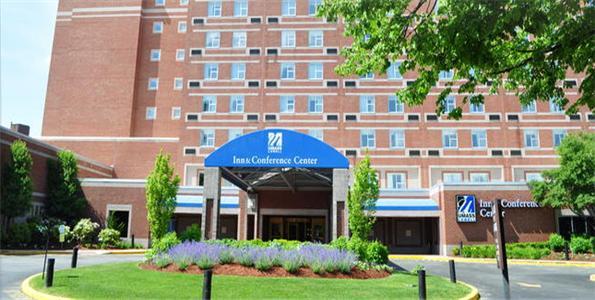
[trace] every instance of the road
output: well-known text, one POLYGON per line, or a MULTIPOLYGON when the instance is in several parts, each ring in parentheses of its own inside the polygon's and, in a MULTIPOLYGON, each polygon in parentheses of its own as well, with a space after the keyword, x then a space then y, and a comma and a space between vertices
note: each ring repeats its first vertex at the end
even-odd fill
MULTIPOLYGON (((509 273, 512 299, 595 299, 595 283, 589 280, 590 274, 595 274, 595 268, 559 266, 513 265, 509 265, 509 273)), ((500 270, 493 264, 467 263, 456 263, 456 270, 457 279, 461 280, 478 288, 482 299, 503 299, 503 285, 500 270)), ((427 274, 449 277, 449 267, 448 262, 428 261, 393 261, 397 266, 409 271, 417 265, 424 265, 427 274)))
MULTIPOLYGON (((43 267, 44 255, 14 256, 0 255, 0 286, 1 288, 0 299, 28 299, 25 295, 20 292, 20 285, 22 281, 31 275, 41 272, 43 267)), ((78 261, 78 266, 83 266, 114 262, 142 261, 144 255, 108 255, 86 254, 80 253, 78 261)), ((71 255, 50 255, 47 257, 52 257, 56 259, 55 269, 59 269, 70 268, 71 259, 71 255)))

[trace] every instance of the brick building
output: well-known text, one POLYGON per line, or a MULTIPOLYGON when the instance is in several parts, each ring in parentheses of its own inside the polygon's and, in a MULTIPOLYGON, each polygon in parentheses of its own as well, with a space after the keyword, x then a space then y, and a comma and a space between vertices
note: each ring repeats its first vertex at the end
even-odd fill
MULTIPOLYGON (((522 108, 513 93, 488 94, 489 86, 478 87, 486 96, 485 105, 463 106, 463 120, 456 121, 436 116, 434 101, 453 73, 445 71, 423 106, 405 107, 393 93, 415 79, 416 73, 399 74, 397 60, 385 75, 343 78, 332 71, 341 61, 338 51, 350 42, 342 36, 343 26, 313 16, 318 0, 126 0, 105 2, 97 0, 62 0, 59 4, 43 126, 43 140, 97 160, 113 167, 114 179, 83 179, 84 194, 100 215, 119 210, 128 217, 131 225, 126 235, 148 238, 143 181, 151 169, 155 155, 161 150, 171 154, 178 174, 182 177, 173 229, 180 231, 191 223, 200 223, 206 236, 241 238, 283 238, 327 241, 346 232, 344 202, 350 173, 276 165, 256 178, 256 168, 250 172, 219 165, 208 172, 204 160, 230 141, 248 134, 276 127, 307 134, 329 145, 346 158, 351 168, 367 150, 378 173, 381 189, 374 235, 397 252, 444 253, 460 241, 474 243, 491 242, 491 229, 484 215, 490 209, 479 205, 500 197, 522 206, 531 206, 531 197, 525 182, 539 177, 539 172, 558 165, 554 148, 569 131, 593 130, 593 114, 585 110, 570 117, 555 105, 540 101, 522 108), (456 222, 456 195, 472 195, 477 208, 477 222, 456 222), (213 187, 223 176, 222 187, 207 195, 206 181, 213 187), (286 178, 287 172, 302 182, 300 186, 286 178), (245 183, 246 177, 259 180, 245 183), (337 180, 346 184, 337 189, 337 180), (259 187, 249 188, 256 181, 259 187)), ((557 216, 567 212, 535 207, 516 207, 507 224, 511 241, 540 241, 557 229, 557 216)), ((567 97, 576 100, 582 76, 569 73, 565 82, 567 97)), ((459 105, 463 95, 455 94, 448 99, 448 110, 459 105)), ((566 218, 572 228, 585 225, 585 220, 566 218)))

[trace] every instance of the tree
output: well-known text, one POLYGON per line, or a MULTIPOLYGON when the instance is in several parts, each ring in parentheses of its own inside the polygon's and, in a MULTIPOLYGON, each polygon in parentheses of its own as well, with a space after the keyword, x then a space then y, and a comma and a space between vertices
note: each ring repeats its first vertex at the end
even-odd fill
MULTIPOLYGON (((568 114, 575 113, 581 106, 588 106, 590 110, 595 110, 595 7, 584 0, 553 1, 549 0, 438 0, 401 0, 382 1, 374 0, 325 0, 318 10, 318 14, 333 22, 340 18, 344 20, 345 35, 353 38, 352 46, 341 50, 346 61, 335 69, 341 75, 357 74, 363 75, 369 72, 384 73, 396 59, 404 59, 398 68, 401 74, 415 70, 419 75, 413 83, 397 93, 401 100, 410 106, 423 104, 431 90, 435 87, 441 71, 454 70, 454 76, 436 99, 436 114, 445 113, 445 99, 452 92, 474 95, 463 97, 462 103, 484 103, 483 95, 474 93, 479 85, 489 86, 490 93, 494 94, 506 90, 515 92, 524 106, 534 100, 551 101, 565 109, 568 114), (566 78, 567 70, 586 74, 579 88, 581 95, 574 103, 569 103, 560 82, 566 78)), ((461 118, 462 111, 460 106, 449 113, 449 118, 461 118)))
POLYGON ((147 209, 147 218, 149 222, 151 237, 155 240, 159 240, 167 233, 168 225, 176 206, 176 198, 178 187, 180 180, 179 176, 174 175, 174 170, 170 163, 170 156, 161 152, 156 157, 154 168, 147 178, 146 191, 146 195, 147 201, 146 205, 147 209))
POLYGON ((32 158, 28 150, 27 145, 23 140, 15 140, 10 147, 10 160, 3 166, 1 188, 2 201, 0 201, 0 212, 4 219, 2 228, 5 233, 13 218, 23 215, 30 209, 32 197, 33 185, 30 175, 32 168, 32 158))
POLYGON ((557 151, 560 156, 560 168, 545 171, 542 173, 543 181, 532 181, 529 183, 533 197, 539 204, 559 208, 568 208, 578 215, 585 215, 583 211, 587 211, 591 216, 595 216, 595 133, 589 132, 584 132, 577 134, 570 134, 563 140, 557 151))
POLYGON ((52 217, 65 221, 67 224, 74 225, 77 219, 81 217, 86 206, 86 199, 84 198, 78 177, 78 171, 77 160, 74 154, 70 151, 65 150, 58 152, 56 161, 48 160, 48 174, 47 179, 48 193, 47 214, 52 217))
POLYGON ((353 236, 362 240, 367 240, 375 222, 375 208, 379 193, 378 180, 376 171, 370 165, 370 159, 368 155, 357 164, 354 173, 355 178, 353 185, 350 190, 348 196, 348 208, 349 228, 353 236))

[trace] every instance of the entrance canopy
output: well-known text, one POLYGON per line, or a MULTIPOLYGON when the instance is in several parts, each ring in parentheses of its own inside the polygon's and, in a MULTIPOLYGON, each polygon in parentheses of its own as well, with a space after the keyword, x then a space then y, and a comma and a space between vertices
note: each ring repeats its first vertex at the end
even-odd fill
POLYGON ((241 136, 225 144, 205 158, 205 167, 218 167, 222 170, 221 175, 227 180, 244 190, 249 191, 276 189, 288 189, 294 191, 301 189, 332 189, 332 169, 349 169, 349 163, 346 157, 329 145, 313 137, 299 132, 283 129, 266 129, 241 136))

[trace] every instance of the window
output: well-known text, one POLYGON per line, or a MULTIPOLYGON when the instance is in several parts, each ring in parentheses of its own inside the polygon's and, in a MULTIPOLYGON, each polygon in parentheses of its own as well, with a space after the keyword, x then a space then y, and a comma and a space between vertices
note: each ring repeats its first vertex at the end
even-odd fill
POLYGON ((446 172, 442 174, 442 179, 444 183, 458 183, 463 181, 462 176, 463 178, 463 174, 461 173, 446 172))
POLYGON ((309 47, 323 47, 323 39, 324 41, 323 35, 323 31, 316 30, 318 31, 309 31, 309 47))
POLYGON ((526 182, 535 181, 543 181, 543 178, 541 173, 537 172, 526 172, 525 175, 525 180, 526 182))
POLYGON ((163 32, 163 22, 159 21, 160 22, 153 22, 153 33, 159 34, 163 32))
POLYGON ((360 133, 360 144, 361 148, 375 148, 375 131, 370 129, 365 129, 367 130, 361 130, 360 133))
POLYGON ((444 114, 445 113, 449 113, 453 111, 456 107, 456 98, 453 96, 447 96, 445 100, 444 114))
POLYGON ((176 52, 176 61, 184 61, 185 59, 185 49, 177 49, 176 52))
POLYGON ((221 1, 219 0, 210 0, 208 3, 208 17, 221 17, 221 1))
POLYGON ((281 47, 286 48, 294 48, 296 45, 296 32, 294 31, 282 31, 281 35, 282 35, 281 47))
POLYGON ((245 48, 247 43, 247 36, 246 32, 233 32, 232 45, 233 48, 245 48))
POLYGON ((220 46, 220 32, 207 32, 206 35, 206 48, 219 48, 220 46))
POLYGON ((209 63, 204 65, 204 79, 207 80, 217 80, 218 78, 218 64, 214 63, 209 63))
POLYGON ((156 118, 157 108, 155 107, 147 107, 146 110, 146 120, 155 120, 156 118))
POLYGON ((228 129, 228 141, 230 141, 234 139, 243 135, 243 130, 241 129, 231 128, 233 129, 228 129))
POLYGON ((161 51, 160 49, 152 49, 150 52, 150 61, 157 62, 155 61, 160 61, 161 51))
POLYGON ((563 108, 554 101, 554 99, 550 99, 549 102, 550 112, 557 113, 562 113, 564 112, 563 108))
POLYGON ((316 15, 317 10, 319 5, 321 4, 322 0, 309 0, 309 15, 316 15))
POLYGON ((203 96, 203 112, 208 113, 214 113, 216 112, 217 100, 216 96, 203 96))
POLYGON ((399 100, 398 96, 394 95, 392 95, 388 97, 388 112, 391 113, 403 113, 404 111, 404 104, 399 100))
POLYGON ((230 113, 243 113, 244 111, 244 96, 242 95, 234 95, 230 97, 230 113))
POLYGON ((293 63, 282 63, 281 66, 281 71, 280 78, 283 79, 295 79, 295 64, 293 63))
POLYGON ((173 120, 179 120, 181 117, 181 107, 172 107, 171 114, 172 121, 173 120))
POLYGON ((180 0, 179 3, 182 7, 183 6, 188 5, 188 0, 180 0))
POLYGON ((457 134, 456 130, 443 130, 442 132, 442 136, 443 148, 456 148, 458 147, 458 143, 457 134))
POLYGON ((157 90, 158 88, 159 83, 159 79, 157 78, 149 78, 148 85, 148 90, 157 90))
POLYGON ((234 3, 234 16, 239 17, 246 17, 248 14, 248 0, 235 0, 234 3))
POLYGON ((524 133, 524 139, 525 147, 528 148, 538 148, 539 146, 539 140, 538 131, 536 130, 525 130, 524 133))
POLYGON ((470 182, 476 183, 489 182, 489 173, 469 173, 469 178, 470 182))
POLYGON ((231 79, 234 80, 244 80, 245 78, 245 72, 246 67, 244 63, 233 63, 231 67, 231 79))
POLYGON ((174 90, 182 90, 183 88, 183 78, 177 77, 175 78, 174 79, 174 90))
POLYGON ((360 112, 363 113, 374 113, 375 111, 375 97, 373 96, 367 95, 363 95, 361 96, 360 97, 360 112))
POLYGON ((473 113, 484 113, 484 104, 482 103, 471 103, 470 106, 470 112, 473 113))
POLYGON ((439 80, 452 80, 454 76, 454 71, 452 70, 448 70, 450 71, 440 71, 439 76, 439 80))
POLYGON ((296 1, 294 0, 282 0, 282 8, 281 12, 282 16, 295 16, 296 14, 296 1))
POLYGON ((472 147, 475 148, 486 148, 487 146, 487 135, 486 130, 480 129, 476 129, 478 130, 471 130, 472 147))
POLYGON ((390 66, 387 71, 387 75, 388 79, 395 80, 399 80, 403 79, 402 75, 400 73, 399 68, 401 64, 401 62, 392 62, 390 66))
POLYGON ((280 112, 283 113, 294 113, 295 107, 295 100, 294 96, 280 96, 280 112))
POLYGON ((165 4, 165 0, 155 0, 155 6, 164 6, 165 4))
POLYGON ((387 173, 386 176, 387 184, 387 188, 390 189, 406 189, 406 174, 404 173, 387 173))
POLYGON ((178 24, 178 33, 186 33, 187 31, 187 22, 185 21, 179 21, 178 24))
POLYGON ((397 149, 401 149, 405 148, 405 134, 404 130, 400 129, 391 129, 389 135, 390 133, 390 148, 397 149))
POLYGON ((215 143, 215 133, 213 129, 202 129, 201 132, 200 146, 205 147, 214 147, 215 143))
POLYGON ((529 103, 525 105, 522 105, 522 107, 521 111, 524 113, 535 113, 536 111, 536 101, 534 100, 529 103))
POLYGON ((311 113, 322 113, 323 111, 323 97, 321 96, 309 96, 308 99, 308 112, 311 113))
POLYGON ((307 134, 319 140, 323 141, 324 139, 324 134, 322 129, 310 129, 307 134))
POLYGON ((556 147, 560 146, 561 143, 567 134, 566 130, 560 129, 554 129, 552 135, 553 133, 553 146, 556 147))
POLYGON ((311 63, 309 64, 308 73, 308 78, 311 80, 322 80, 323 78, 323 64, 321 63, 311 63))
POLYGON ((366 80, 370 80, 374 79, 374 73, 369 72, 365 74, 360 76, 360 79, 366 80))

